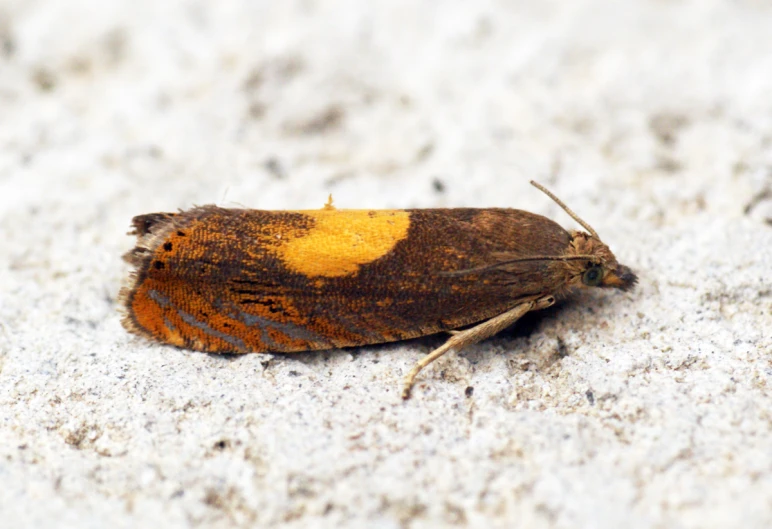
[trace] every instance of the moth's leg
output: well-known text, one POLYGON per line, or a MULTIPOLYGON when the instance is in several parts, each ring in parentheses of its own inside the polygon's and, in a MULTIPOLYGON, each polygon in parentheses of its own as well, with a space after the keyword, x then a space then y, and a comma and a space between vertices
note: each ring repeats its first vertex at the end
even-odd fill
POLYGON ((555 297, 550 295, 535 300, 531 300, 517 305, 508 311, 463 331, 453 331, 451 337, 442 345, 417 362, 405 378, 402 396, 403 400, 409 398, 416 377, 422 369, 451 349, 461 350, 465 347, 490 337, 496 334, 511 325, 529 311, 547 308, 555 303, 555 297))

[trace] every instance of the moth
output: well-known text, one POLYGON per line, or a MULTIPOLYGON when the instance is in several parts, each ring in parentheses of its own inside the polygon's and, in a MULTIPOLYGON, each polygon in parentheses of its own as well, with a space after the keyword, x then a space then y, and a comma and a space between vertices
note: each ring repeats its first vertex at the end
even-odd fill
POLYGON ((587 231, 568 231, 544 216, 516 209, 496 208, 409 209, 403 210, 339 210, 330 201, 320 210, 272 211, 203 206, 176 213, 154 213, 136 216, 132 221, 136 244, 123 258, 135 267, 120 295, 124 309, 123 324, 127 330, 158 342, 209 353, 292 352, 351 347, 402 340, 443 332, 451 333, 448 340, 419 361, 406 376, 401 396, 408 398, 419 371, 451 349, 458 350, 498 333, 530 311, 545 309, 577 289, 598 287, 631 290, 638 280, 629 267, 621 265, 593 229, 543 186, 531 181, 587 231))

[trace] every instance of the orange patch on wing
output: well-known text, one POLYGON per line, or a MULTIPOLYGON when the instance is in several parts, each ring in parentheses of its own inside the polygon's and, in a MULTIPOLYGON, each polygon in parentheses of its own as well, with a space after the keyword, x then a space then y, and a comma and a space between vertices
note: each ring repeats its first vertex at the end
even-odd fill
POLYGON ((184 341, 178 329, 171 325, 167 317, 168 310, 161 304, 151 298, 150 295, 151 289, 149 285, 150 281, 145 281, 139 285, 133 295, 130 307, 137 325, 155 338, 171 344, 177 346, 181 347, 185 345, 184 341))
POLYGON ((324 209, 298 212, 314 219, 314 226, 308 229, 293 231, 284 235, 284 241, 274 249, 287 269, 310 277, 342 277, 356 274, 360 266, 371 262, 389 253, 398 242, 406 238, 410 222, 410 213, 399 210, 345 210, 324 209))
POLYGON ((200 299, 185 297, 180 285, 174 285, 167 282, 147 278, 138 287, 132 298, 131 307, 136 324, 158 340, 180 347, 189 346, 195 349, 220 352, 243 352, 247 349, 240 338, 231 336, 218 330, 214 326, 219 318, 214 309, 200 299), (205 320, 178 308, 187 304, 189 309, 204 310, 216 317, 205 320))
POLYGON ((299 351, 331 346, 324 337, 307 328, 306 322, 301 320, 296 309, 288 298, 276 298, 282 305, 282 312, 280 316, 271 312, 270 308, 258 304, 252 305, 249 312, 231 313, 220 312, 202 297, 195 295, 185 284, 147 278, 136 287, 131 300, 132 328, 165 343, 210 352, 242 353, 249 351, 299 351), (321 346, 316 342, 323 341, 321 346))

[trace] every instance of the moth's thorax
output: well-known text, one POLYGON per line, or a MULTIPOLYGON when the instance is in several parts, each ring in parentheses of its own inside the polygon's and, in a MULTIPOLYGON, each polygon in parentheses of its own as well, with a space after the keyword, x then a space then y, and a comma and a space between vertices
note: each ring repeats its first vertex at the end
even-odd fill
POLYGON ((565 257, 588 256, 588 259, 559 261, 558 264, 564 276, 564 283, 567 290, 586 286, 582 283, 582 276, 589 267, 594 264, 599 264, 605 268, 613 268, 616 264, 616 259, 607 246, 595 237, 585 232, 573 231, 571 235, 571 239, 565 254, 565 257))
MULTIPOLYGON (((595 257, 597 259, 596 263, 605 266, 615 266, 617 262, 615 257, 606 244, 605 244, 597 238, 584 232, 575 231, 571 233, 571 240, 569 250, 569 255, 586 255, 595 257)), ((578 261, 574 261, 582 270, 587 267, 584 262, 578 261)))
POLYGON ((582 280, 589 267, 600 266, 602 270, 602 281, 594 286, 618 288, 624 290, 629 290, 637 283, 637 277, 627 266, 621 265, 605 243, 600 240, 595 236, 584 232, 576 231, 571 233, 571 240, 566 255, 567 257, 582 256, 587 256, 587 260, 581 259, 569 260, 562 262, 567 288, 589 286, 582 280))

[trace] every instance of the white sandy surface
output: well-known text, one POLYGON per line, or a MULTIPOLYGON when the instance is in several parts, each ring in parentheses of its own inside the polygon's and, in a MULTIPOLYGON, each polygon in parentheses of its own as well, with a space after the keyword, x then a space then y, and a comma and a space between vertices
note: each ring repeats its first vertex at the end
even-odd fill
POLYGON ((765 528, 772 527, 772 4, 766 0, 496 1, 108 1, 3 0, 0 4, 0 511, 2 527, 238 527, 765 528), (122 330, 116 296, 129 267, 119 257, 134 244, 126 234, 132 215, 212 203, 270 209, 321 207, 330 192, 340 208, 503 206, 527 209, 576 227, 559 208, 527 183, 532 177, 548 185, 599 232, 621 261, 638 271, 641 285, 632 293, 591 292, 459 354, 448 354, 425 371, 411 401, 399 400, 400 378, 442 338, 321 353, 217 357, 151 344, 122 330))

